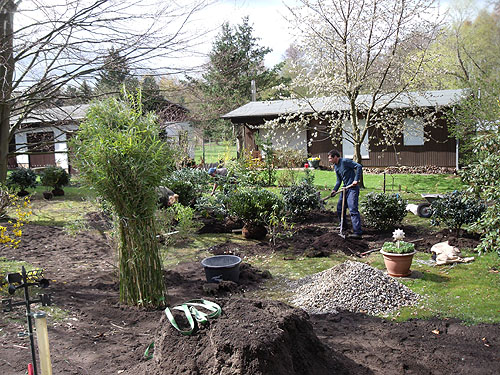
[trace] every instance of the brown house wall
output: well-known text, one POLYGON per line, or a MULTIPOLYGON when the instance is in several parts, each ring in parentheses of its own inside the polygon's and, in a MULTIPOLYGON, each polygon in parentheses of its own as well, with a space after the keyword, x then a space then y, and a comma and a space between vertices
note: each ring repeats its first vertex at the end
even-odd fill
MULTIPOLYGON (((445 119, 442 118, 437 120, 436 126, 431 126, 427 125, 424 130, 427 138, 423 146, 403 146, 403 137, 401 136, 396 147, 376 146, 372 140, 370 144, 369 158, 362 161, 363 165, 369 167, 383 167, 399 165, 408 166, 424 166, 429 165, 447 167, 455 167, 455 140, 448 137, 448 131, 445 119)), ((342 143, 336 144, 332 143, 330 139, 325 139, 325 136, 328 132, 325 125, 311 124, 317 128, 317 137, 313 136, 316 131, 308 130, 307 137, 314 141, 308 148, 308 153, 312 156, 319 156, 321 159, 320 165, 327 166, 328 162, 327 155, 328 151, 334 148, 338 150, 342 153, 342 143)))
MULTIPOLYGON (((403 137, 400 138, 396 147, 376 146, 372 140, 370 143, 369 159, 363 159, 362 164, 367 167, 383 167, 399 165, 406 166, 424 166, 428 165, 452 168, 456 166, 455 145, 455 139, 449 138, 449 133, 446 121, 443 117, 437 120, 436 126, 431 126, 427 125, 425 128, 426 139, 423 146, 403 146, 403 137)), ((328 164, 327 152, 334 148, 342 152, 342 143, 334 144, 328 136, 328 128, 315 120, 311 123, 310 130, 307 130, 307 140, 311 139, 314 141, 308 147, 307 151, 310 156, 319 156, 321 159, 320 165, 327 166, 328 164)), ((247 118, 247 122, 253 125, 264 124, 264 118, 259 120, 247 118)), ((246 146, 252 144, 252 139, 245 133, 246 146)), ((250 133, 254 133, 247 128, 250 133)))
POLYGON ((448 137, 448 129, 445 119, 442 118, 437 120, 436 126, 426 125, 425 129, 426 139, 423 146, 404 146, 402 135, 398 141, 398 145, 394 147, 375 146, 372 141, 370 145, 369 159, 363 159, 363 165, 371 167, 380 167, 393 166, 398 164, 405 166, 424 166, 429 165, 445 167, 455 167, 455 140, 448 137))

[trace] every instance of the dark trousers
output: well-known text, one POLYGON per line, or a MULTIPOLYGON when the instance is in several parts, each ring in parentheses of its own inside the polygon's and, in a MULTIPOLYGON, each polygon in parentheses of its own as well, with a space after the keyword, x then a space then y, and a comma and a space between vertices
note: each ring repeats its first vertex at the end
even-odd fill
MULTIPOLYGON (((362 234, 360 214, 358 208, 358 204, 360 188, 357 186, 355 186, 346 190, 346 200, 344 208, 344 223, 346 222, 345 217, 347 207, 350 213, 351 220, 354 234, 362 234)), ((343 196, 344 192, 341 191, 337 206, 337 213, 340 221, 342 213, 342 204, 343 196)))

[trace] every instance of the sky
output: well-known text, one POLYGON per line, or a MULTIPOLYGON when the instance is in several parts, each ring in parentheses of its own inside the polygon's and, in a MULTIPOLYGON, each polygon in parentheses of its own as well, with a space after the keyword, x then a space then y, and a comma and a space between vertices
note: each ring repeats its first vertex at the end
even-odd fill
MULTIPOLYGON (((217 3, 204 10, 196 16, 209 28, 213 31, 205 35, 206 41, 201 49, 203 53, 207 54, 210 50, 212 42, 220 29, 220 25, 225 22, 229 22, 233 26, 239 24, 244 16, 249 16, 250 23, 254 28, 254 36, 260 38, 259 45, 271 48, 273 51, 266 56, 265 63, 269 68, 282 61, 286 50, 293 43, 294 39, 285 16, 289 16, 289 12, 284 3, 291 5, 298 3, 294 0, 219 0, 217 3)), ((475 3, 480 6, 486 5, 489 0, 439 0, 438 5, 441 13, 445 11, 453 2, 470 3, 475 3)), ((203 63, 207 59, 200 57, 196 61, 203 63)))
POLYGON ((266 56, 265 61, 266 66, 271 67, 283 60, 284 53, 294 40, 289 31, 289 24, 284 18, 288 11, 284 5, 282 0, 222 0, 217 3, 205 9, 195 17, 200 19, 211 32, 205 35, 207 42, 202 47, 204 54, 210 51, 212 42, 220 30, 220 26, 225 22, 229 22, 233 26, 241 23, 243 17, 248 16, 250 23, 254 28, 254 36, 260 38, 259 43, 260 46, 271 48, 273 51, 266 56))

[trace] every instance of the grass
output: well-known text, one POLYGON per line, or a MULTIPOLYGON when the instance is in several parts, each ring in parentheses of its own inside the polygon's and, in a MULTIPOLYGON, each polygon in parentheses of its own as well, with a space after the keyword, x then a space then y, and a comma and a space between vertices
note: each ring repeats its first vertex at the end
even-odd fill
MULTIPOLYGON (((205 163, 216 163, 220 160, 228 160, 236 158, 236 148, 234 144, 229 141, 219 142, 220 143, 213 142, 209 142, 205 143, 205 163)), ((195 148, 195 159, 196 163, 202 162, 201 161, 203 154, 202 146, 198 144, 195 148)))
MULTIPOLYGON (((8 285, 6 279, 7 274, 12 273, 21 273, 21 267, 24 266, 27 272, 36 268, 32 265, 26 262, 15 260, 10 260, 0 256, 0 296, 9 296, 8 291, 8 285)), ((20 291, 15 292, 20 294, 20 291)))
MULTIPOLYGON (((27 262, 14 260, 9 260, 3 257, 0 257, 0 297, 3 299, 14 298, 15 302, 25 299, 23 289, 18 289, 12 296, 8 292, 8 286, 6 279, 7 274, 12 273, 20 273, 23 266, 24 266, 27 272, 37 268, 27 262)), ((36 310, 40 310, 46 312, 51 321, 60 321, 65 319, 69 315, 68 312, 56 306, 48 306, 44 307, 37 305, 36 310)), ((0 321, 7 322, 23 323, 25 320, 25 314, 18 308, 13 308, 13 310, 9 312, 3 312, 0 316, 0 321)))
MULTIPOLYGON (((411 268, 422 277, 400 280, 406 285, 416 292, 426 296, 425 301, 420 307, 404 308, 387 317, 396 320, 406 320, 412 318, 429 318, 435 316, 442 318, 459 318, 468 323, 500 323, 500 259, 495 253, 479 256, 466 249, 463 254, 477 256, 473 263, 437 267, 429 264, 430 255, 418 252, 411 268)), ((336 253, 328 258, 312 258, 298 257, 290 260, 285 253, 277 252, 271 254, 249 256, 245 261, 260 269, 270 271, 274 278, 266 283, 263 290, 251 293, 249 296, 287 300, 290 294, 287 282, 327 269, 351 258, 336 253)), ((92 192, 77 186, 65 187, 66 195, 47 202, 39 196, 44 187, 37 188, 33 205, 32 223, 57 225, 70 227, 83 218, 86 212, 96 210, 97 206, 86 196, 91 196, 92 192)), ((386 192, 398 192, 405 198, 415 202, 422 201, 420 193, 443 193, 463 188, 460 178, 450 175, 398 175, 386 175, 386 192)), ((207 248, 227 241, 248 243, 241 235, 229 234, 204 234, 192 236, 189 240, 172 245, 165 246, 161 249, 165 268, 171 268, 182 262, 197 261, 211 255, 207 248)), ((324 197, 332 189, 336 179, 334 172, 318 170, 314 170, 315 184, 321 188, 324 197)), ((383 192, 383 175, 365 175, 365 188, 361 193, 361 198, 370 191, 383 192)), ((25 265, 29 270, 30 264, 0 258, 0 278, 8 272, 19 272, 21 266, 25 265)), ((360 260, 380 269, 384 269, 383 261, 380 254, 374 253, 360 260)), ((430 221, 413 215, 408 215, 403 223, 424 227, 430 227, 430 221)), ((64 317, 66 313, 55 308, 51 314, 64 317)), ((328 202, 331 209, 335 203, 335 199, 328 202)))
MULTIPOLYGON (((413 199, 422 200, 420 194, 437 193, 446 193, 451 191, 464 189, 465 187, 458 176, 452 175, 421 175, 399 174, 386 175, 386 193, 401 193, 405 198, 413 200, 413 199)), ((336 175, 334 171, 320 170, 313 170, 314 180, 314 185, 323 190, 326 196, 332 190, 336 182, 336 175)), ((384 180, 383 174, 365 174, 363 177, 365 188, 361 192, 361 197, 370 192, 383 192, 384 180)), ((305 178, 305 172, 300 171, 298 175, 299 180, 305 178)), ((279 170, 278 173, 283 173, 283 170, 279 170)))
POLYGON ((55 197, 52 201, 47 201, 42 198, 32 199, 32 214, 30 218, 31 223, 42 225, 71 226, 82 220, 87 212, 94 211, 98 209, 95 203, 85 199, 75 200, 68 200, 63 197, 55 197))
MULTIPOLYGON (((427 300, 419 307, 405 308, 391 316, 398 320, 406 320, 413 317, 428 318, 435 316, 442 318, 458 318, 468 323, 500 323, 500 280, 498 271, 500 267, 500 259, 497 254, 489 253, 479 257, 470 251, 462 251, 464 256, 476 256, 476 260, 470 263, 439 266, 428 265, 429 254, 417 253, 413 261, 412 270, 417 272, 422 276, 414 279, 402 279, 401 282, 417 293, 425 296, 427 300)), ((368 259, 368 263, 377 268, 384 269, 382 257, 378 254, 372 254, 368 259)))
POLYGON ((183 262, 196 261, 200 261, 204 258, 212 255, 207 249, 210 247, 229 241, 236 243, 249 244, 248 240, 243 239, 242 235, 237 235, 229 233, 220 233, 216 234, 206 234, 194 235, 188 240, 162 247, 161 251, 164 265, 166 268, 173 267, 183 262))

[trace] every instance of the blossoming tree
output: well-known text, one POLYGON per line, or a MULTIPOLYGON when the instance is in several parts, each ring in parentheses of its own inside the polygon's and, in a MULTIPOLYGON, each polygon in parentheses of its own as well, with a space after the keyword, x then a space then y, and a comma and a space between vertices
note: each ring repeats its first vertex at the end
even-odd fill
POLYGON ((345 139, 353 144, 355 161, 361 162, 361 145, 377 131, 387 146, 395 145, 403 129, 403 122, 400 115, 388 110, 391 104, 403 98, 408 91, 420 89, 425 81, 422 65, 428 58, 426 51, 437 34, 439 23, 431 0, 344 0, 340 1, 326 0, 298 0, 299 6, 289 6, 290 14, 289 20, 298 33, 298 48, 303 52, 300 59, 292 64, 293 76, 292 86, 306 91, 316 97, 326 97, 331 103, 321 102, 322 106, 316 106, 317 102, 304 98, 299 98, 303 110, 275 121, 284 124, 309 123, 311 115, 319 119, 321 123, 329 123, 329 136, 334 140, 345 139), (346 109, 333 113, 323 109, 328 107, 346 109))

